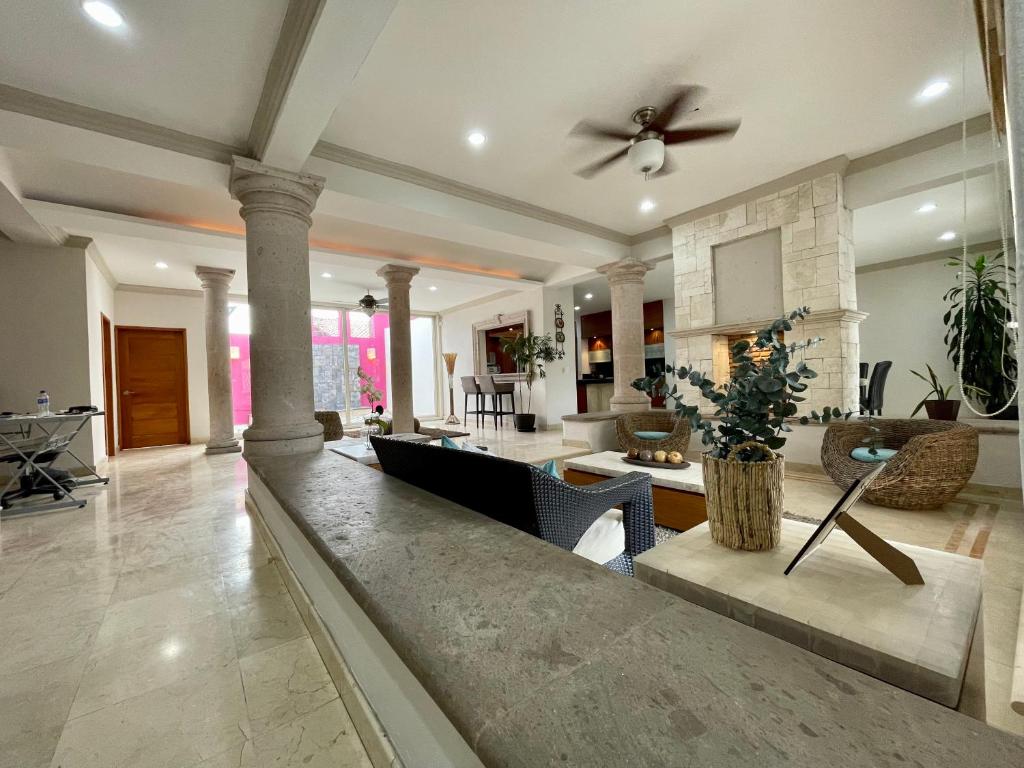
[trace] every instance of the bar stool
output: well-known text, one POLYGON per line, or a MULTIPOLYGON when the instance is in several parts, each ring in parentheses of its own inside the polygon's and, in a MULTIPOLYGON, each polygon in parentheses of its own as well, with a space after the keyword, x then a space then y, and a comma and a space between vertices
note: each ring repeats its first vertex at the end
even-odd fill
POLYGON ((482 412, 481 399, 482 395, 475 376, 460 376, 461 383, 464 393, 464 424, 468 424, 468 413, 475 413, 477 424, 479 426, 482 412), (475 411, 468 411, 468 399, 471 395, 475 398, 475 411))
POLYGON ((493 415, 495 429, 497 429, 499 416, 503 427, 503 415, 515 415, 514 390, 514 384, 496 384, 492 375, 477 376, 477 381, 484 399, 484 406, 483 415, 493 415), (506 395, 510 396, 512 400, 512 410, 505 410, 501 398, 506 395), (491 410, 486 410, 486 399, 490 395, 492 406, 491 410))

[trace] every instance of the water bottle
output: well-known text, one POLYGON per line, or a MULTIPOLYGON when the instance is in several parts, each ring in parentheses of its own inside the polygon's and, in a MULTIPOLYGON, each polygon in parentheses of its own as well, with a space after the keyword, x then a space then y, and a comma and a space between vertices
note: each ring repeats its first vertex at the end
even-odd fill
POLYGON ((50 414, 50 399, 46 390, 40 390, 37 400, 38 416, 46 416, 50 414))

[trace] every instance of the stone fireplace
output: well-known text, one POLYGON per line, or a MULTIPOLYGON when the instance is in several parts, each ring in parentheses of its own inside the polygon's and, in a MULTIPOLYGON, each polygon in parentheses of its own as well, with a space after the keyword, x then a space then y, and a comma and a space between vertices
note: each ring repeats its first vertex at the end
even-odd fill
MULTIPOLYGON (((844 206, 842 164, 838 159, 777 183, 775 192, 766 187, 752 192, 749 199, 731 199, 716 212, 707 208, 667 221, 672 228, 676 303, 675 364, 696 367, 720 383, 729 377, 731 341, 751 334, 783 313, 800 306, 809 306, 812 312, 805 322, 794 323, 789 342, 821 336, 825 341, 800 356, 820 375, 809 383, 801 412, 832 406, 853 410, 858 405, 859 324, 867 315, 857 310, 851 211, 844 206), (778 230, 765 238, 765 249, 758 254, 751 252, 749 264, 715 256, 717 248, 778 230), (716 297, 743 295, 744 289, 757 307, 749 319, 738 320, 735 305, 717 307, 716 297), (781 265, 765 262, 765 258, 781 261, 781 265)), ((714 410, 692 387, 680 387, 687 402, 700 404, 707 413, 714 410)))

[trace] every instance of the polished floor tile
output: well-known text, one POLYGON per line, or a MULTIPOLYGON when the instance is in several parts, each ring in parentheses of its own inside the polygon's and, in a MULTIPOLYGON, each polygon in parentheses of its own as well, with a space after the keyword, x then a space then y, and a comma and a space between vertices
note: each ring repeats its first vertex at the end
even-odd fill
POLYGON ((85 509, 0 520, 0 768, 253 768, 297 764, 365 765, 365 752, 267 549, 244 508, 245 466, 237 455, 206 457, 198 446, 128 452, 109 462, 110 487, 85 490, 90 502, 85 509), (267 737, 265 754, 261 754, 255 737, 267 737), (315 714, 309 725, 282 731, 315 714))

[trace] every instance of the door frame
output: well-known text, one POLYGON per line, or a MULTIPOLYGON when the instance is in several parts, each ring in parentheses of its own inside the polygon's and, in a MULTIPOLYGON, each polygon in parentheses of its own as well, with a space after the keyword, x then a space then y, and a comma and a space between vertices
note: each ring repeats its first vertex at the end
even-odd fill
POLYGON ((114 428, 115 414, 113 396, 114 375, 113 370, 113 327, 109 318, 101 311, 100 318, 102 341, 103 408, 105 412, 104 425, 106 454, 108 458, 116 455, 116 448, 114 428))
MULTIPOLYGON (((185 429, 184 434, 185 440, 184 444, 191 444, 191 431, 189 402, 190 398, 188 382, 188 357, 187 330, 183 328, 177 328, 130 325, 116 325, 114 329, 115 335, 115 348, 119 348, 118 337, 121 331, 155 331, 175 333, 180 335, 182 339, 182 347, 184 352, 183 367, 185 395, 184 400, 185 429)), ((121 371, 120 360, 116 366, 118 426, 119 446, 123 449, 128 448, 125 438, 126 428, 124 416, 125 410, 122 406, 122 394, 121 371)))

